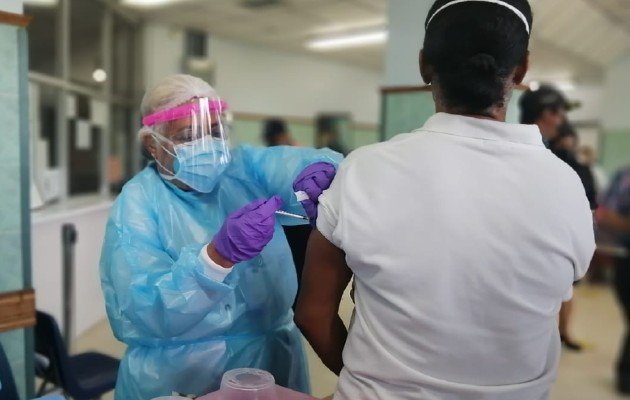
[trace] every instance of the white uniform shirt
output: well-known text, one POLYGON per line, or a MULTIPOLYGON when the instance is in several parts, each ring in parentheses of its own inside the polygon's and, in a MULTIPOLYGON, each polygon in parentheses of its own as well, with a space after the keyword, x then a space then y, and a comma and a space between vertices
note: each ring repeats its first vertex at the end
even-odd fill
POLYGON ((516 125, 441 113, 432 117, 421 130, 398 136, 388 142, 362 148, 351 154, 340 168, 332 186, 320 198, 318 229, 328 240, 345 251, 347 262, 356 277, 356 307, 344 353, 344 365, 335 399, 352 400, 389 399, 438 400, 537 400, 546 398, 555 377, 561 347, 556 320, 562 300, 571 292, 572 283, 585 274, 595 247, 591 214, 582 183, 573 170, 544 147, 539 130, 535 126, 516 125))

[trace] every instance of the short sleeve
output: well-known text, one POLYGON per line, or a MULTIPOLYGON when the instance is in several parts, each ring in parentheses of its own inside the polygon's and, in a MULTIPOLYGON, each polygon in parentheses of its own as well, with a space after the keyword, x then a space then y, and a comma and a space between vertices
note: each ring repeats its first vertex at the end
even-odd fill
POLYGON ((566 302, 570 301, 573 297, 574 291, 573 286, 571 286, 563 297, 562 301, 565 302, 566 302))
POLYGON ((319 199, 317 226, 318 231, 330 242, 339 248, 342 248, 339 231, 341 223, 342 213, 342 197, 343 199, 342 188, 347 187, 345 171, 348 163, 345 160, 340 166, 330 188, 323 192, 319 199))

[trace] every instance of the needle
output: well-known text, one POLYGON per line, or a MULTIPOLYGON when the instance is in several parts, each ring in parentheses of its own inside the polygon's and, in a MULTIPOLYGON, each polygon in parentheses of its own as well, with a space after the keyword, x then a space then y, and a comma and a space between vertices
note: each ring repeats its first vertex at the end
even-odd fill
POLYGON ((298 219, 305 220, 307 220, 308 222, 309 218, 308 217, 296 214, 291 213, 284 211, 276 211, 276 214, 282 216, 298 219))

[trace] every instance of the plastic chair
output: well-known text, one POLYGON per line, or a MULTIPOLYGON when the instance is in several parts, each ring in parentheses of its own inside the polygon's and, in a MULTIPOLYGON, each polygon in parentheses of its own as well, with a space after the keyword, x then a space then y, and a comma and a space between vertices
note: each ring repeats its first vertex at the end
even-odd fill
POLYGON ((44 394, 49 383, 61 388, 66 395, 76 400, 83 400, 98 399, 104 394, 114 389, 120 361, 104 354, 92 352, 84 353, 73 356, 69 356, 57 324, 53 317, 43 312, 37 312, 37 324, 35 330, 35 351, 49 360, 49 366, 41 365, 36 370, 37 376, 44 380, 38 391, 38 397, 44 394))
POLYGON ((0 345, 0 399, 5 400, 19 400, 17 389, 12 371, 2 345, 0 345))

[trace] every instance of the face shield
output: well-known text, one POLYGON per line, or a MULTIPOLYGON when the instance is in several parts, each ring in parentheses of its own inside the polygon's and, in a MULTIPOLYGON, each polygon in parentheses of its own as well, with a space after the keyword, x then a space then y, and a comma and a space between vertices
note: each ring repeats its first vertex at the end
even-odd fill
POLYGON ((179 181, 197 192, 208 193, 213 190, 220 176, 225 170, 231 159, 229 147, 229 138, 225 116, 227 109, 227 104, 220 99, 196 98, 182 105, 148 115, 143 118, 143 130, 152 136, 157 143, 156 150, 153 155, 163 178, 170 181, 179 181))

